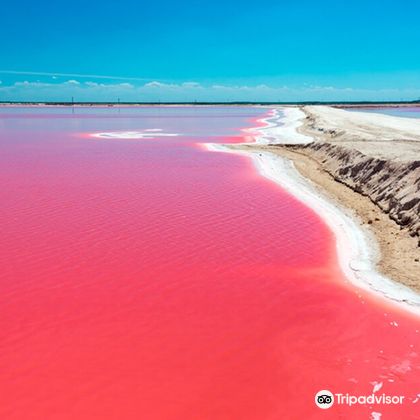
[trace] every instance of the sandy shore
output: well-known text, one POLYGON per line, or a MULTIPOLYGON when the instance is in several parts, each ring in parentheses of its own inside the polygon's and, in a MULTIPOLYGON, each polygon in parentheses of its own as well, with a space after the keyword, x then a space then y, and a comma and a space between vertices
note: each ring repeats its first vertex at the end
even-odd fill
POLYGON ((299 130, 304 134, 311 137, 317 141, 332 143, 350 147, 364 154, 381 159, 395 159, 399 161, 405 161, 419 159, 420 155, 420 119, 399 117, 363 112, 352 112, 324 106, 307 106, 303 108, 306 117, 299 130))
MULTIPOLYGON (((347 127, 347 123, 328 129, 324 126, 321 130, 316 126, 313 107, 308 110, 304 109, 288 112, 294 108, 287 108, 285 114, 278 110, 268 126, 260 129, 261 135, 255 144, 216 146, 209 146, 214 149, 246 154, 251 157, 261 174, 279 184, 321 215, 334 233, 337 239, 337 251, 341 266, 348 279, 359 287, 371 290, 396 302, 413 312, 420 313, 420 281, 417 274, 420 270, 420 250, 417 246, 417 241, 407 229, 403 229, 367 196, 337 180, 311 148, 321 141, 326 142, 332 131, 340 129, 341 141, 363 142, 364 133, 356 135, 357 130, 367 130, 375 141, 374 133, 376 129, 371 127, 363 114, 361 123, 357 115, 349 117, 351 128, 345 137, 341 127, 347 127), (284 128, 279 125, 282 115, 286 120, 284 128), (302 136, 290 135, 290 130, 298 131, 302 136), (286 143, 293 146, 279 146, 286 143), (271 126, 275 122, 278 127, 271 126)), ((417 142, 417 123, 420 136, 420 122, 406 119, 390 117, 393 121, 389 121, 387 116, 378 115, 379 130, 396 130, 385 141, 394 142, 391 138, 398 131, 401 141, 417 142), (409 138, 402 137, 401 133, 408 133, 409 138)), ((345 113, 339 117, 342 123, 350 112, 339 110, 332 110, 332 115, 337 111, 345 113)), ((401 160, 409 159, 411 155, 401 152, 401 160)), ((326 107, 320 107, 324 115, 331 111, 326 107)))
MULTIPOLYGON (((321 164, 322 168, 336 180, 362 195, 366 196, 394 221, 404 231, 408 231, 411 236, 417 239, 417 243, 420 248, 420 119, 403 118, 360 112, 356 113, 323 107, 305 107, 305 123, 300 129, 313 137, 315 141, 309 145, 292 151, 312 158, 321 164)), ((414 259, 420 257, 417 248, 414 259)))
POLYGON ((317 131, 326 132, 335 130, 335 137, 342 135, 349 139, 363 142, 368 140, 377 141, 393 141, 397 139, 420 141, 420 120, 413 118, 405 118, 377 113, 371 113, 359 111, 353 112, 326 106, 306 106, 302 108, 308 119, 305 124, 308 128, 313 122, 312 126, 314 135, 317 131))

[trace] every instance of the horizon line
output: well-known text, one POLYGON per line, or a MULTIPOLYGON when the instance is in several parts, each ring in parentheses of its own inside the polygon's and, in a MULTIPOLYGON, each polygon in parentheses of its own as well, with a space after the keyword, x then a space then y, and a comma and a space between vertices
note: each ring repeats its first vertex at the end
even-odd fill
POLYGON ((378 101, 372 100, 350 101, 145 101, 141 102, 137 101, 0 101, 0 105, 17 104, 36 104, 40 105, 44 104, 49 105, 100 105, 98 104, 106 105, 182 105, 209 105, 213 104, 217 105, 222 104, 229 104, 233 105, 238 104, 269 105, 308 105, 325 104, 336 105, 347 104, 352 105, 371 104, 375 105, 379 104, 383 105, 390 104, 420 104, 420 99, 410 101, 408 100, 400 100, 378 101))

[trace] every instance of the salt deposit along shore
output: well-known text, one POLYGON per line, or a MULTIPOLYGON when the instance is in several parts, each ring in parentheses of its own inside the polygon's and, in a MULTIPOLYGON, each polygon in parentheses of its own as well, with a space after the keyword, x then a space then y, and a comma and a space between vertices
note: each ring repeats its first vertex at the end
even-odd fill
MULTIPOLYGON (((336 236, 338 257, 342 268, 348 279, 360 288, 370 290, 393 301, 415 313, 420 313, 420 280, 416 275, 420 267, 418 260, 420 249, 417 245, 415 236, 406 229, 402 229, 394 220, 369 197, 361 193, 334 176, 325 165, 325 156, 321 159, 314 151, 319 145, 330 146, 326 139, 319 139, 313 132, 326 133, 328 129, 317 130, 315 113, 321 108, 320 112, 329 113, 329 107, 310 107, 310 109, 286 108, 276 109, 266 121, 266 126, 259 128, 255 143, 236 145, 208 145, 209 149, 245 154, 251 158, 261 174, 277 183, 315 211, 322 217, 336 236)), ((399 131, 401 137, 410 135, 410 143, 415 137, 416 131, 411 128, 412 121, 389 121, 387 116, 375 116, 371 119, 383 121, 388 130, 390 126, 399 131)), ((345 114, 340 117, 346 120, 346 114, 350 114, 349 119, 358 128, 358 115, 350 112, 339 110, 332 110, 333 115, 336 111, 345 114)), ((375 128, 371 127, 365 115, 361 115, 362 127, 367 126, 374 140, 375 128)), ((363 133, 358 136, 351 130, 352 142, 364 142, 363 133)), ((360 162, 360 158, 351 163, 351 155, 350 162, 355 168, 360 162)), ((348 126, 344 122, 340 128, 340 134, 348 126)), ((376 128, 379 134, 385 128, 376 128)), ((405 159, 407 149, 403 147, 405 159)), ((387 141, 392 142, 391 135, 387 141)), ((401 117, 395 120, 406 120, 401 117)), ((364 169, 358 168, 357 173, 364 169)))
POLYGON ((304 134, 298 131, 303 123, 302 119, 306 116, 298 107, 287 107, 289 108, 273 109, 268 117, 261 120, 265 125, 256 130, 253 128, 243 130, 252 134, 257 130, 257 136, 256 136, 258 144, 268 144, 277 143, 283 139, 287 139, 288 143, 293 144, 307 144, 313 141, 312 137, 304 134))

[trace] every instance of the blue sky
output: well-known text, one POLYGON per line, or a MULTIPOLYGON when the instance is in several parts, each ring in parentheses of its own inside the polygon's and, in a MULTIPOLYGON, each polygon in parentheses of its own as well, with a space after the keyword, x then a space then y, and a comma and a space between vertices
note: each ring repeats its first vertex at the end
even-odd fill
POLYGON ((416 0, 355 0, 344 2, 329 0, 274 1, 260 2, 244 0, 179 1, 83 0, 47 2, 48 1, 3 2, 2 11, 0 69, 0 100, 69 100, 73 95, 76 100, 161 100, 387 100, 420 98, 420 32, 419 28, 420 2, 416 0))

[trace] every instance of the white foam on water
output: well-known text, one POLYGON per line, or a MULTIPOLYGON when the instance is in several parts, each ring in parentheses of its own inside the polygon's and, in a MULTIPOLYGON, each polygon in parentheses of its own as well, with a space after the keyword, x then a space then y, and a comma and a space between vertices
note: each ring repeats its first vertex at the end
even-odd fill
POLYGON ((112 139, 146 139, 162 137, 175 137, 181 135, 176 133, 167 133, 160 129, 148 129, 141 131, 128 131, 108 132, 94 133, 90 135, 95 138, 112 139))

